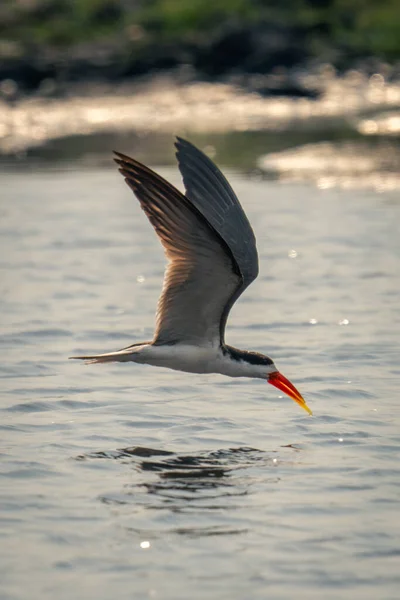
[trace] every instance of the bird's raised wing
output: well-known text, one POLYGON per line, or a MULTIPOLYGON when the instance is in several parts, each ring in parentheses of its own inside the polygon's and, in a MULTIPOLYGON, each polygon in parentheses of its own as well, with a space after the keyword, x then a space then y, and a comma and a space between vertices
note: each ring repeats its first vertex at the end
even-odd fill
POLYGON ((191 143, 177 136, 176 146, 178 163, 183 179, 187 197, 221 237, 229 248, 239 268, 243 281, 242 286, 232 300, 232 304, 244 290, 258 276, 258 255, 254 233, 234 191, 225 177, 215 164, 202 152, 191 143))
POLYGON ((156 320, 156 327, 153 344, 184 342, 200 345, 206 345, 220 341, 225 321, 226 308, 230 303, 238 288, 242 286, 242 276, 227 244, 208 221, 190 201, 173 186, 150 169, 131 158, 120 153, 116 153, 120 171, 140 202, 141 206, 153 226, 163 245, 169 261, 166 269, 162 293, 159 299, 156 320))

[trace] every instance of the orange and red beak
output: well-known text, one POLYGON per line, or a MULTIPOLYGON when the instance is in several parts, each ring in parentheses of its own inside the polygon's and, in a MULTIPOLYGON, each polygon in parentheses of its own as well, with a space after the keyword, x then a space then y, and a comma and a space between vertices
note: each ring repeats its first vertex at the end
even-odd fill
POLYGON ((286 378, 278 371, 271 373, 268 379, 268 382, 289 396, 305 410, 312 416, 312 412, 301 395, 292 383, 286 378))

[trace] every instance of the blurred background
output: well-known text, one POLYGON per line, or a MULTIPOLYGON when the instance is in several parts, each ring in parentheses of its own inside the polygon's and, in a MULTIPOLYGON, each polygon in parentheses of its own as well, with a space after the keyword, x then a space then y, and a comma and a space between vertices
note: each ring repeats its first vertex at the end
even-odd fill
POLYGON ((399 600, 399 493, 400 219, 400 0, 0 0, 0 476, 0 600, 130 600, 134 599, 167 600, 294 600, 399 600), (230 180, 255 231, 261 273, 233 308, 227 330, 227 343, 268 354, 306 397, 313 419, 262 381, 189 374, 138 365, 78 365, 67 356, 111 351, 152 337, 155 311, 166 260, 152 229, 113 163, 112 149, 144 161, 177 187, 183 187, 174 156, 174 135, 188 138, 213 158, 230 180))
POLYGON ((201 145, 212 146, 222 163, 278 178, 323 181, 323 185, 360 185, 360 175, 365 176, 363 186, 398 187, 400 115, 400 6, 396 0, 284 0, 217 0, 208 3, 201 0, 3 0, 0 7, 0 151, 4 162, 15 159, 99 161, 112 144, 145 160, 152 156, 155 163, 172 162, 171 134, 189 135, 201 145))

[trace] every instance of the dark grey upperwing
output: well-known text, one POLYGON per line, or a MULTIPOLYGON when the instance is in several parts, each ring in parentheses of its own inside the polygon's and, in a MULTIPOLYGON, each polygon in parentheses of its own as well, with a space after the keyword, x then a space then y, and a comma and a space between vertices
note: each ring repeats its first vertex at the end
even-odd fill
POLYGON ((232 300, 232 304, 244 290, 258 276, 258 256, 255 237, 253 231, 236 195, 225 177, 216 165, 202 152, 189 142, 178 137, 175 145, 177 149, 176 155, 180 171, 182 175, 187 197, 222 238, 229 248, 237 264, 243 280, 243 285, 237 292, 232 300))

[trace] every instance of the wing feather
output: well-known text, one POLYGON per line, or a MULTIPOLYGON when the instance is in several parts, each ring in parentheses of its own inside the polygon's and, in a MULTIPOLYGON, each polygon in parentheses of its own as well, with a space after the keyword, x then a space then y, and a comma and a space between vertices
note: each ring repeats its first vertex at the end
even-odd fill
POLYGON ((242 288, 238 289, 232 304, 246 288, 258 276, 258 255, 254 233, 234 191, 225 177, 215 164, 202 152, 191 143, 178 137, 176 143, 178 164, 183 178, 187 197, 195 207, 199 210, 228 246, 239 268, 243 281, 242 288))
POLYGON ((162 243, 169 261, 164 278, 163 288, 158 304, 156 319, 156 327, 153 343, 158 344, 182 342, 204 345, 220 342, 221 324, 226 309, 237 289, 242 286, 242 278, 235 259, 226 243, 202 214, 190 201, 173 186, 146 166, 123 154, 116 153, 120 172, 136 196, 162 243))

